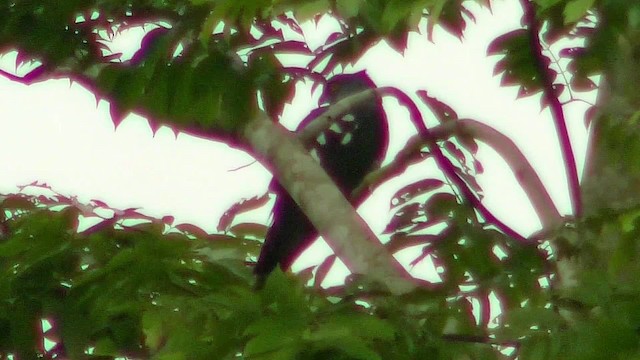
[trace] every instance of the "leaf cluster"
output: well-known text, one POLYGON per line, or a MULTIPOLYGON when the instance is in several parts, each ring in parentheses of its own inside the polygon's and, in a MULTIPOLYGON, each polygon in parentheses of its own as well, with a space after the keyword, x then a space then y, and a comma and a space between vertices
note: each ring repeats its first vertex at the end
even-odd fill
MULTIPOLYGON (((418 359, 430 354, 446 360, 463 353, 492 354, 491 346, 470 347, 447 340, 443 333, 453 322, 455 332, 476 333, 480 331, 470 316, 470 305, 463 297, 448 298, 444 292, 419 290, 400 298, 394 297, 375 286, 355 279, 342 289, 313 290, 278 271, 270 278, 264 290, 256 293, 252 288, 252 274, 241 260, 249 255, 239 239, 216 237, 215 241, 164 229, 160 222, 142 222, 123 230, 113 226, 93 227, 78 233, 78 215, 89 214, 86 209, 59 202, 36 201, 26 196, 12 195, 4 199, 3 241, 0 245, 0 355, 27 358, 41 357, 98 358, 104 359, 124 356, 163 359, 237 358, 258 359, 320 359, 328 357, 339 359, 418 359), (236 244, 236 256, 229 256, 230 244, 236 244)), ((128 216, 120 216, 117 224, 125 224, 128 216)))
POLYGON ((28 83, 44 80, 53 76, 69 76, 93 89, 97 96, 111 100, 111 115, 117 125, 130 111, 139 111, 153 118, 155 128, 158 122, 171 124, 181 129, 233 137, 260 110, 265 110, 274 118, 280 114, 284 102, 292 90, 292 80, 305 76, 316 77, 319 72, 331 72, 337 65, 353 61, 358 55, 381 39, 388 38, 399 51, 406 47, 406 29, 415 29, 419 21, 427 15, 461 37, 465 24, 461 11, 466 12, 460 1, 422 0, 396 2, 348 0, 334 1, 256 1, 246 2, 224 1, 104 1, 41 2, 27 1, 0 3, 0 51, 19 50, 16 66, 29 61, 40 61, 43 65, 22 78, 6 73, 9 77, 28 83), (340 19, 341 30, 333 34, 322 49, 311 51, 306 44, 299 23, 311 19, 318 19, 323 14, 332 14, 340 19), (131 60, 121 61, 119 54, 110 51, 108 43, 114 35, 138 26, 155 26, 143 39, 140 49, 131 60), (307 69, 283 66, 276 57, 283 55, 301 55, 313 58, 307 69), (282 27, 302 38, 293 40, 285 36, 282 27))

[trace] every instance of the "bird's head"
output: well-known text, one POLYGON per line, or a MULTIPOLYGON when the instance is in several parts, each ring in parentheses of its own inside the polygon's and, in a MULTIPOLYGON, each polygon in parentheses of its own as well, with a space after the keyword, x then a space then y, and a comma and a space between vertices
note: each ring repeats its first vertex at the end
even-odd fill
POLYGON ((335 103, 346 97, 367 89, 374 88, 376 87, 364 70, 353 74, 343 74, 335 76, 327 81, 322 95, 320 99, 320 104, 330 104, 335 103))

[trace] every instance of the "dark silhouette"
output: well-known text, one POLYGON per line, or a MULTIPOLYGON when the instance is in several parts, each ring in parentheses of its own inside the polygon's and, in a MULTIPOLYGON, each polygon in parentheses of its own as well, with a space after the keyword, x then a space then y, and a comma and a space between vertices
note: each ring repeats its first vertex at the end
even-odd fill
MULTIPOLYGON (((307 147, 317 154, 322 166, 347 198, 369 172, 374 169, 382 159, 388 146, 388 124, 380 99, 377 95, 374 101, 360 103, 352 108, 339 119, 334 120, 330 128, 326 129, 307 147)), ((257 288, 262 287, 266 278, 277 264, 285 271, 303 250, 307 248, 317 235, 317 231, 307 217, 278 181, 274 178, 269 187, 277 196, 274 208, 274 218, 273 223, 266 235, 262 250, 254 271, 257 276, 257 288)), ((336 76, 326 83, 321 100, 333 104, 348 96, 376 86, 364 72, 353 74, 336 76)), ((303 120, 297 129, 298 132, 324 112, 327 108, 320 108, 315 110, 303 120)))

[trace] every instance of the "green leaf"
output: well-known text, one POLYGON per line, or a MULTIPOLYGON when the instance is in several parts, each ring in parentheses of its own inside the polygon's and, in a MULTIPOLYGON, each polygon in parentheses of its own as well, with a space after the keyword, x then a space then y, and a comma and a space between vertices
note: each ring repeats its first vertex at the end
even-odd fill
POLYGON ((360 337, 370 339, 380 339, 389 341, 393 339, 395 334, 394 328, 386 321, 370 315, 364 314, 346 314, 342 315, 334 316, 330 319, 329 328, 334 327, 337 329, 346 329, 349 333, 356 334, 360 337))
POLYGON ((145 337, 145 343, 152 351, 157 351, 162 343, 163 338, 165 335, 163 327, 163 323, 162 312, 158 311, 145 311, 142 318, 142 326, 145 337))
POLYGON ((503 331, 506 337, 512 337, 523 336, 532 333, 539 333, 543 334, 547 332, 547 330, 556 328, 560 324, 562 319, 560 317, 554 310, 545 308, 538 308, 530 306, 518 309, 514 309, 505 314, 505 320, 508 325, 503 331))
POLYGON ((335 339, 330 343, 330 347, 340 349, 346 354, 355 359, 366 360, 381 360, 382 358, 373 350, 368 346, 366 342, 359 338, 355 337, 344 337, 339 339, 335 339))
POLYGON ((411 12, 411 7, 408 7, 404 1, 392 0, 387 2, 385 6, 383 11, 381 20, 382 30, 385 33, 391 32, 393 30, 401 23, 408 18, 411 12))
POLYGON ((365 0, 337 0, 336 4, 337 6, 339 16, 346 18, 346 19, 357 16, 364 1, 365 0))
POLYGON ((563 12, 564 18, 564 25, 569 24, 577 22, 585 16, 588 10, 592 8, 596 0, 572 0, 566 4, 563 12))
POLYGON ((309 1, 302 3, 296 7, 295 13, 297 21, 305 21, 311 19, 319 14, 325 14, 330 7, 328 0, 317 0, 313 1, 309 1))
POLYGON ((544 10, 552 7, 562 1, 564 0, 535 0, 535 3, 539 5, 542 11, 543 10, 544 10))
POLYGON ((298 348, 302 345, 300 342, 300 333, 291 331, 286 325, 281 323, 278 319, 263 319, 263 320, 251 326, 247 329, 248 333, 258 332, 257 335, 249 340, 245 348, 245 355, 249 356, 253 356, 262 354, 287 348, 292 350, 298 348))

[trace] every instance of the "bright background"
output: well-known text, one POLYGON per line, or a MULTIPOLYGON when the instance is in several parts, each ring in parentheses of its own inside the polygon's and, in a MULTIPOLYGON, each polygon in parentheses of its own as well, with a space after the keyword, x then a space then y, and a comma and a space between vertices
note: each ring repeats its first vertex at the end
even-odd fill
MULTIPOLYGON (((4 154, 0 167, 0 193, 17 192, 17 186, 37 181, 46 183, 59 193, 77 196, 82 203, 97 198, 116 208, 139 207, 141 212, 156 217, 173 215, 176 223, 191 223, 213 233, 222 213, 240 199, 264 194, 272 176, 248 154, 222 144, 162 127, 153 135, 146 119, 134 114, 129 116, 115 129, 110 119, 107 101, 98 99, 84 87, 67 79, 58 79, 27 86, 0 77, 0 153, 4 154)), ((472 118, 489 124, 513 139, 538 172, 562 215, 571 212, 563 162, 549 108, 541 111, 539 95, 516 100, 518 87, 500 87, 500 76, 493 76, 494 66, 499 56, 486 57, 487 45, 499 35, 520 27, 521 10, 517 1, 495 1, 491 11, 469 4, 477 22, 469 21, 463 42, 436 26, 432 42, 427 40, 424 23, 419 32, 411 33, 405 53, 400 55, 383 42, 369 50, 355 66, 345 71, 352 72, 365 68, 379 86, 396 86, 411 94, 420 88, 452 107, 461 118, 472 118)), ((540 223, 523 191, 504 161, 490 147, 481 145, 477 156, 486 171, 477 179, 484 190, 484 203, 495 216, 525 236, 540 229, 540 223)), ((389 207, 389 198, 402 186, 440 171, 432 161, 409 167, 404 174, 383 184, 358 210, 375 232, 381 232, 393 214, 389 207)), ((393 99, 384 99, 390 122, 392 139, 387 157, 388 162, 415 131, 409 121, 407 112, 393 99)), ((564 107, 580 174, 584 163, 587 134, 583 119, 587 104, 575 102, 564 107)), ((310 83, 299 83, 294 100, 286 106, 281 122, 292 129, 317 103, 320 91, 311 94, 310 83)), ((311 50, 322 44, 336 22, 326 16, 317 26, 311 23, 304 24, 305 36, 311 50)), ((130 54, 139 47, 143 29, 134 29, 124 33, 111 44, 114 50, 130 54)), ((317 242, 293 268, 299 269, 321 261, 331 252, 325 244, 317 242)), ((239 220, 268 223, 272 200, 267 206, 242 216, 239 220)), ((435 280, 431 264, 425 262, 411 270, 422 277, 435 280)), ((0 66, 7 71, 15 71, 15 52, 0 58, 0 66)), ((416 257, 415 249, 397 254, 404 264, 416 257)), ((339 282, 347 272, 344 266, 337 263, 333 280, 339 282)), ((595 92, 578 94, 586 101, 595 102, 595 92)), ((300 64, 304 59, 283 58, 283 62, 300 64)), ((428 125, 436 125, 432 118, 428 125)))

